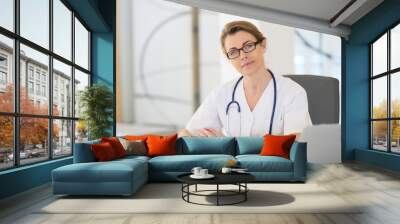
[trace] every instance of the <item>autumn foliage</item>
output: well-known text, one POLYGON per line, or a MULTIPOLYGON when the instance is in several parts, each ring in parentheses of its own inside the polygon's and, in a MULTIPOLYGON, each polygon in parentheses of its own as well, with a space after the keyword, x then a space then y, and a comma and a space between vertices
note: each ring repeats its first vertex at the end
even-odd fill
MULTIPOLYGON (((377 121, 379 122, 374 122, 373 128, 374 138, 385 139, 386 139, 387 133, 387 122, 385 121, 377 121)), ((379 105, 373 108, 373 118, 386 118, 388 117, 387 108, 387 101, 385 101, 387 100, 381 101, 379 105)), ((391 127, 392 129, 392 137, 391 137, 393 142, 398 140, 400 137, 400 123, 398 120, 394 120, 391 127)), ((392 114, 391 112, 391 117, 396 117, 396 118, 400 117, 400 100, 396 99, 395 99, 393 100, 392 101, 391 108, 392 114)))
MULTIPOLYGON (((20 148, 24 149, 26 145, 34 145, 41 144, 43 145, 47 143, 49 126, 47 118, 20 117, 20 148)), ((20 87, 20 108, 21 114, 48 115, 48 109, 47 104, 34 105, 33 101, 31 101, 24 87, 20 87)), ((0 116, 0 147, 5 148, 13 148, 13 116, 0 116)), ((0 111, 5 112, 13 112, 14 102, 13 89, 13 85, 8 85, 5 92, 0 94, 0 111)), ((59 127, 55 124, 53 127, 53 138, 57 138, 59 134, 59 127)), ((55 114, 60 113, 56 109, 55 114)))

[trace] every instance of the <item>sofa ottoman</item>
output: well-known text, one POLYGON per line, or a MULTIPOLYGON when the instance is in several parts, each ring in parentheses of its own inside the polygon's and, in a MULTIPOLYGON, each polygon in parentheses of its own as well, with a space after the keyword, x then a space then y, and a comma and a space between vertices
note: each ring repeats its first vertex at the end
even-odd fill
POLYGON ((148 158, 143 156, 131 156, 121 159, 103 162, 76 163, 57 168, 52 171, 53 189, 53 194, 84 195, 130 195, 134 193, 144 184, 148 181, 148 158))

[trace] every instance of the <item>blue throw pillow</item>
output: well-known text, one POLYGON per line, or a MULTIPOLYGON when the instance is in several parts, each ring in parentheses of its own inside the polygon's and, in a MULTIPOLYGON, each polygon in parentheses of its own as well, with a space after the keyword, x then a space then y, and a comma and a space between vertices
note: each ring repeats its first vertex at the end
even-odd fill
POLYGON ((256 137, 236 137, 237 146, 236 153, 237 155, 250 154, 259 154, 262 148, 264 143, 263 138, 262 136, 258 136, 256 137))
POLYGON ((177 154, 186 154, 190 155, 203 154, 218 154, 235 155, 235 139, 232 137, 182 137, 177 140, 176 148, 177 146, 177 154))

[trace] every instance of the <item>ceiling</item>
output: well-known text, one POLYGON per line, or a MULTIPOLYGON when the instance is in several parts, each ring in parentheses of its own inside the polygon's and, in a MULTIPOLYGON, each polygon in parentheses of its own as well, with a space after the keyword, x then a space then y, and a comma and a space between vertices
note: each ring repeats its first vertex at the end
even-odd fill
POLYGON ((246 17, 274 23, 284 25, 335 35, 344 37, 348 37, 351 32, 351 26, 363 16, 384 1, 382 0, 245 0, 167 0, 174 2, 204 9, 246 17))

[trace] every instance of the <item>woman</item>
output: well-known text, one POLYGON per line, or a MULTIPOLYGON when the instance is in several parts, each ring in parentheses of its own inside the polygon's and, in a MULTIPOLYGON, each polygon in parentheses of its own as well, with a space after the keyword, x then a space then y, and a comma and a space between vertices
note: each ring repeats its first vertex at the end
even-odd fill
POLYGON ((288 78, 275 74, 265 66, 264 57, 267 47, 266 39, 256 26, 246 21, 234 21, 225 25, 221 35, 222 50, 235 69, 243 76, 239 79, 235 79, 216 88, 209 94, 194 114, 184 129, 179 132, 178 136, 262 136, 266 134, 280 135, 295 134, 297 139, 305 127, 312 124, 308 110, 308 105, 306 92, 300 85, 288 78))

